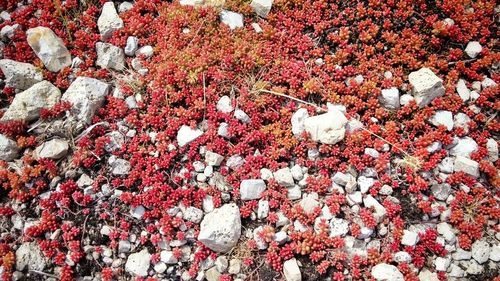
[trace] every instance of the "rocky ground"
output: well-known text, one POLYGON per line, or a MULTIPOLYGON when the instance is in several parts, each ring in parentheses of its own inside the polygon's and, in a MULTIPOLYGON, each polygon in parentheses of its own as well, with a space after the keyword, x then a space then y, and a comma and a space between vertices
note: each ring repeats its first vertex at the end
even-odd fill
POLYGON ((3 280, 289 280, 500 280, 500 162, 497 154, 500 134, 500 106, 498 30, 500 7, 493 1, 344 1, 340 4, 323 1, 249 0, 113 1, 6 0, 0 3, 0 180, 0 275, 3 280))

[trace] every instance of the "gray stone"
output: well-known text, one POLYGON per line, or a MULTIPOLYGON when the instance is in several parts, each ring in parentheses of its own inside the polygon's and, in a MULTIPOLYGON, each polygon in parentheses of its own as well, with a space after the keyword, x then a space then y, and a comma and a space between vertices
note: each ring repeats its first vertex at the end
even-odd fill
POLYGON ((302 280, 302 276, 296 260, 297 259, 293 258, 292 259, 285 261, 283 265, 283 273, 285 277, 286 281, 300 281, 302 280))
POLYGON ((386 89, 382 89, 380 98, 379 99, 380 102, 384 108, 392 110, 396 110, 400 108, 400 100, 399 91, 397 88, 393 87, 392 88, 386 89))
POLYGON ((465 138, 460 138, 458 139, 458 143, 449 150, 450 155, 454 156, 458 156, 469 157, 471 153, 477 151, 478 147, 477 143, 472 138, 468 137, 463 137, 465 138))
POLYGON ((67 155, 67 153, 69 149, 69 145, 67 141, 62 139, 52 139, 52 140, 45 142, 37 147, 34 152, 35 159, 47 158, 50 159, 59 159, 67 155))
POLYGON ((454 159, 451 157, 446 157, 438 164, 438 168, 441 172, 449 174, 453 173, 454 165, 454 159))
POLYGON ((131 243, 127 240, 120 240, 118 246, 118 253, 126 253, 130 252, 131 248, 131 243))
POLYGON ((174 255, 173 251, 172 251, 165 250, 160 252, 160 259, 163 263, 171 265, 173 264, 177 264, 178 262, 178 260, 174 255))
POLYGON ((465 53, 471 58, 476 58, 482 51, 482 47, 479 42, 475 41, 472 41, 468 43, 465 49, 465 53))
POLYGON ((293 176, 291 172, 290 168, 287 167, 285 168, 280 169, 273 173, 275 179, 278 183, 278 184, 289 187, 294 185, 294 181, 293 176))
POLYGON ((192 223, 198 224, 200 223, 203 217, 203 211, 200 209, 191 206, 187 208, 186 209, 183 213, 183 219, 189 221, 194 222, 192 223))
POLYGON ((48 262, 41 250, 37 242, 25 242, 17 249, 15 254, 16 258, 16 269, 20 271, 24 271, 25 269, 32 270, 42 271, 46 267, 48 262))
POLYGON ((131 274, 144 277, 148 275, 148 270, 150 266, 150 262, 151 256, 148 251, 147 249, 143 249, 143 250, 137 253, 130 254, 125 265, 125 271, 129 272, 131 274))
POLYGON ((2 134, 0 134, 0 160, 9 161, 11 161, 19 156, 20 150, 20 149, 17 145, 17 144, 18 143, 2 134))
POLYGON ((463 172, 468 174, 476 178, 480 176, 479 167, 479 163, 475 161, 465 157, 461 156, 457 156, 454 163, 454 171, 457 172, 463 172))
POLYGON ((248 200, 252 200, 261 198, 261 194, 266 190, 266 186, 265 182, 261 179, 249 179, 245 180, 242 180, 240 184, 240 194, 241 200, 245 201, 248 200))
POLYGON ((430 123, 436 127, 442 125, 446 127, 448 131, 452 130, 454 125, 453 116, 452 112, 443 110, 438 110, 429 120, 430 123))
POLYGON ((130 162, 124 159, 117 159, 110 164, 111 168, 111 171, 113 175, 128 175, 130 171, 131 167, 131 166, 130 162))
POLYGON ((62 39, 57 36, 50 28, 39 26, 40 27, 31 28, 26 31, 27 38, 27 42, 49 71, 56 72, 62 70, 63 68, 71 66, 72 61, 71 56, 62 39))
POLYGON ((409 73, 409 81, 412 87, 412 93, 418 106, 421 108, 431 103, 435 98, 443 96, 445 92, 445 88, 443 86, 443 80, 437 76, 428 68, 421 68, 420 70, 413 72, 409 73))
POLYGON ((6 86, 22 90, 28 89, 35 84, 43 80, 43 75, 42 71, 31 64, 27 63, 19 62, 8 59, 2 59, 0 62, 0 68, 4 75, 5 79, 6 86))
POLYGON ((46 109, 50 109, 57 103, 58 103, 61 97, 61 93, 59 89, 47 81, 42 81, 22 92, 17 94, 9 107, 2 117, 1 121, 19 120, 28 122, 35 120, 39 117, 40 111, 42 108, 46 109))
POLYGON ((71 84, 62 97, 61 100, 70 102, 72 106, 70 113, 71 117, 76 119, 78 123, 85 125, 90 123, 93 116, 99 107, 101 107, 105 100, 105 97, 108 93, 110 86, 108 84, 96 79, 87 77, 77 77, 71 84))
POLYGON ((402 263, 409 263, 412 259, 410 254, 404 251, 400 251, 396 253, 395 253, 393 257, 393 259, 395 262, 402 263))
POLYGON ((266 18, 272 8, 273 0, 252 0, 252 1, 250 4, 250 5, 258 16, 265 18, 266 18))
POLYGON ((432 195, 438 200, 444 201, 447 199, 451 192, 451 187, 449 184, 445 183, 441 184, 434 184, 431 188, 432 195))
POLYGON ((343 140, 345 136, 345 126, 348 121, 342 112, 337 110, 333 110, 326 113, 319 115, 306 118, 304 122, 305 131, 311 136, 311 140, 325 144, 335 144, 343 140))
POLYGON ((111 44, 99 42, 96 42, 96 48, 97 56, 96 65, 106 69, 113 69, 119 71, 125 70, 125 55, 122 49, 111 44))
POLYGON ((483 240, 477 240, 472 244, 471 255, 472 253, 472 258, 478 262, 480 264, 482 264, 488 261, 490 254, 491 250, 489 244, 489 243, 483 240))
POLYGON ((105 40, 111 38, 113 32, 120 29, 124 27, 123 21, 118 15, 116 11, 115 7, 112 1, 104 3, 101 14, 98 19, 97 22, 98 29, 100 33, 102 39, 105 40))
POLYGON ((211 213, 206 214, 200 226, 200 231, 198 236, 198 240, 213 251, 220 252, 227 252, 236 245, 241 234, 241 221, 239 209, 237 205, 233 203, 224 205, 220 208, 214 209, 211 213))
POLYGON ((491 138, 490 137, 487 141, 486 146, 488 153, 488 157, 489 161, 494 162, 496 162, 498 159, 499 150, 497 141, 491 138))

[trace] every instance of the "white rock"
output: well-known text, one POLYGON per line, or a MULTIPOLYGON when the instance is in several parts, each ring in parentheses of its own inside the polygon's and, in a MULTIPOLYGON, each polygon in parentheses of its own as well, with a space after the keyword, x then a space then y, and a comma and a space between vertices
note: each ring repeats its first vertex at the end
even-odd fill
POLYGON ((396 253, 395 253, 393 257, 393 260, 396 262, 401 263, 405 262, 406 263, 410 262, 412 259, 410 254, 404 251, 400 251, 396 253))
POLYGON ((446 157, 438 164, 438 168, 441 172, 450 174, 453 173, 454 165, 454 159, 451 157, 446 157))
POLYGON ((386 210, 374 197, 370 195, 366 195, 363 199, 363 203, 366 208, 373 208, 375 209, 375 213, 374 215, 378 222, 380 222, 384 219, 386 214, 386 210))
POLYGON ((450 265, 449 276, 451 277, 460 278, 465 276, 465 271, 457 265, 456 264, 452 264, 450 265))
POLYGON ((315 193, 311 193, 313 194, 306 195, 305 194, 303 198, 299 203, 299 204, 302 208, 306 214, 311 214, 316 208, 320 206, 319 202, 317 201, 318 197, 319 196, 315 193))
POLYGON ((383 107, 384 107, 391 110, 396 110, 400 108, 400 98, 399 91, 396 87, 392 87, 388 89, 383 89, 381 92, 381 97, 380 95, 379 100, 383 107))
POLYGON ((354 205, 359 204, 364 201, 363 200, 362 193, 359 191, 357 191, 347 195, 347 201, 350 206, 354 205))
POLYGON ((226 162, 226 166, 234 170, 242 166, 245 162, 244 158, 239 155, 233 155, 227 159, 226 162))
POLYGON ((182 125, 177 134, 177 141, 180 147, 182 147, 187 144, 188 144, 196 139, 202 135, 204 135, 202 131, 198 129, 192 129, 188 126, 184 125, 182 125))
POLYGON ((152 57, 154 53, 153 47, 149 45, 147 45, 138 49, 135 53, 135 55, 139 57, 143 57, 147 59, 152 57))
POLYGON ((468 43, 465 49, 465 53, 471 58, 476 58, 482 51, 482 47, 479 42, 475 41, 472 41, 468 43))
POLYGON ((356 119, 350 119, 346 125, 345 127, 347 132, 350 133, 357 131, 363 128, 363 123, 356 119))
POLYGON ((96 65, 106 69, 113 69, 119 71, 125 70, 125 55, 122 49, 113 45, 107 43, 97 42, 96 45, 97 58, 96 65))
POLYGON ((263 31, 259 24, 254 22, 254 23, 251 24, 251 26, 255 29, 253 30, 257 33, 261 33, 263 31))
POLYGON ((200 231, 198 236, 198 240, 213 251, 220 252, 226 252, 236 245, 241 234, 241 225, 240 212, 238 206, 233 203, 224 205, 220 208, 214 209, 211 213, 206 214, 200 226, 200 231))
POLYGON ((19 156, 20 150, 21 149, 17 146, 17 142, 14 141, 2 134, 0 134, 0 160, 9 161, 11 161, 19 156))
POLYGON ((203 198, 202 207, 204 212, 208 213, 213 211, 214 210, 214 206, 213 197, 209 195, 206 195, 204 199, 203 198))
POLYGON ((282 245, 288 241, 288 237, 287 233, 283 231, 280 231, 274 234, 273 240, 277 242, 280 245, 282 245))
POLYGON ((229 138, 228 130, 229 128, 229 124, 225 122, 221 122, 220 124, 217 132, 219 136, 226 138, 229 138))
POLYGON ((27 42, 49 71, 56 72, 71 65, 72 61, 71 56, 62 39, 57 36, 52 30, 46 27, 38 26, 40 27, 31 28, 26 31, 27 38, 27 42))
POLYGON ((379 191, 380 196, 381 195, 383 195, 387 196, 392 194, 393 192, 393 188, 391 186, 387 185, 383 185, 379 191))
POLYGON ((449 184, 445 183, 441 184, 436 184, 432 185, 431 190, 432 195, 438 200, 443 201, 444 201, 447 199, 451 192, 451 187, 449 184))
POLYGON ((476 151, 478 148, 478 146, 475 140, 469 137, 465 137, 463 138, 459 138, 457 144, 450 149, 449 151, 450 155, 455 156, 461 156, 469 158, 471 153, 476 151))
POLYGON ((130 212, 131 216, 137 219, 141 219, 143 216, 146 210, 143 205, 140 205, 136 207, 131 209, 130 212))
POLYGON ((421 68, 420 70, 413 72, 409 73, 409 81, 413 89, 412 92, 418 106, 422 108, 427 105, 433 100, 438 97, 443 96, 445 92, 445 88, 443 86, 442 80, 437 76, 428 68, 421 68))
POLYGON ((59 89, 47 81, 43 81, 36 84, 24 91, 15 95, 14 99, 9 107, 2 117, 0 121, 20 120, 29 122, 38 119, 41 108, 50 109, 61 99, 61 93, 59 89))
POLYGON ((251 121, 249 116, 242 110, 240 109, 236 109, 234 113, 234 117, 240 121, 244 123, 249 123, 251 121))
POLYGON ((459 79, 456 86, 456 90, 459 95, 463 101, 466 101, 470 99, 470 90, 467 88, 466 83, 464 79, 459 79))
POLYGON ((453 231, 452 227, 448 223, 444 222, 437 224, 437 230, 439 234, 443 236, 448 243, 453 244, 454 244, 456 240, 456 236, 453 231))
POLYGON ((114 175, 128 175, 130 171, 131 167, 131 166, 130 162, 124 159, 117 159, 110 164, 111 168, 111 173, 114 175))
POLYGON ((183 219, 189 221, 194 222, 192 223, 198 224, 200 223, 203 217, 203 211, 200 209, 190 206, 183 212, 183 219))
POLYGON ((178 260, 174 255, 173 251, 172 251, 165 250, 160 252, 160 258, 161 262, 165 263, 166 264, 177 264, 178 262, 178 260))
POLYGON ((368 155, 372 157, 373 158, 377 158, 379 157, 379 153, 376 149, 370 148, 365 148, 364 153, 366 155, 368 155))
POLYGON ((16 260, 15 259, 16 265, 16 269, 20 271, 24 271, 25 269, 32 270, 42 271, 47 265, 47 260, 41 250, 37 242, 25 242, 16 250, 15 254, 16 260))
POLYGON ((291 173, 294 180, 300 181, 301 180, 304 178, 304 173, 303 175, 302 167, 300 165, 296 164, 290 170, 291 173))
POLYGON ((1 28, 0 33, 0 39, 5 38, 12 39, 12 36, 13 38, 15 32, 21 27, 19 24, 15 24, 11 25, 6 25, 1 28))
POLYGON ((480 174, 479 169, 479 163, 475 161, 465 157, 461 156, 457 156, 454 163, 454 171, 457 172, 464 172, 472 176, 477 178, 480 174))
POLYGON ((340 172, 336 172, 332 179, 334 183, 339 184, 337 185, 345 186, 349 180, 350 175, 340 172))
POLYGON ((304 122, 305 130, 310 136, 313 141, 318 142, 325 144, 335 144, 343 140, 345 136, 345 126, 348 121, 342 112, 337 110, 333 110, 326 113, 319 115, 306 118, 304 122))
POLYGON ((252 0, 250 4, 250 5, 258 16, 265 18, 266 18, 272 8, 273 0, 252 0))
POLYGON ((493 80, 490 78, 486 77, 482 80, 484 81, 481 81, 481 85, 483 89, 491 87, 497 86, 497 83, 493 80))
POLYGON ((118 246, 118 253, 126 253, 130 252, 131 247, 131 243, 127 240, 120 240, 118 246))
POLYGON ((408 246, 414 246, 419 240, 418 233, 412 231, 404 230, 402 239, 401 240, 401 244, 408 246))
POLYGON ((246 180, 242 180, 240 184, 240 194, 241 200, 245 201, 248 200, 252 200, 261 198, 261 194, 266 190, 266 185, 263 179, 248 179, 246 180))
POLYGON ((434 142, 430 144, 432 145, 427 146, 426 148, 429 153, 433 153, 441 149, 442 147, 441 142, 437 141, 434 142))
POLYGON ((35 159, 47 158, 50 159, 59 159, 65 156, 67 153, 69 149, 69 145, 67 141, 62 139, 52 139, 52 140, 45 142, 37 147, 34 152, 35 159))
POLYGON ((125 1, 121 3, 120 4, 118 8, 118 12, 121 13, 128 11, 133 8, 133 3, 125 1))
POLYGON ((257 213, 257 217, 260 219, 263 219, 267 217, 269 213, 269 201, 265 200, 259 200, 258 205, 257 213))
POLYGON ((377 265, 371 268, 371 276, 377 280, 384 281, 404 281, 404 277, 402 273, 395 266, 384 263, 382 263, 377 265))
POLYGON ((243 15, 238 13, 233 12, 226 10, 222 10, 220 14, 220 18, 221 22, 229 26, 230 29, 241 28, 244 26, 243 19, 243 15))
POLYGON ((287 189, 287 198, 291 200, 297 200, 301 198, 302 196, 302 192, 300 187, 301 186, 295 185, 292 187, 287 189))
POLYGON ((481 94, 475 91, 471 91, 470 94, 470 99, 473 101, 477 100, 478 98, 479 100, 480 95, 481 94))
POLYGON ((454 117, 454 127, 457 128, 462 128, 464 129, 467 134, 469 130, 469 126, 468 123, 471 122, 471 119, 465 114, 461 112, 458 112, 454 117))
POLYGON ((109 84, 105 83, 93 78, 85 77, 77 77, 71 84, 62 97, 61 100, 70 102, 72 104, 72 108, 70 112, 71 117, 75 118, 80 123, 85 124, 89 124, 93 116, 99 107, 101 107, 105 100, 105 97, 108 93, 110 87, 109 84))
POLYGON ((446 271, 448 268, 451 262, 450 258, 437 257, 434 262, 435 268, 438 271, 446 271))
POLYGON ((221 97, 217 103, 216 107, 218 111, 225 113, 229 113, 233 111, 234 109, 232 105, 232 102, 229 96, 224 95, 224 96, 221 97))
POLYGON ((372 178, 368 178, 363 176, 360 176, 357 181, 358 185, 360 188, 361 193, 366 193, 372 187, 375 182, 376 181, 372 178))
POLYGON ((437 127, 437 126, 442 125, 446 127, 448 131, 452 130, 454 125, 453 116, 452 112, 443 110, 438 110, 429 120, 430 123, 437 127))
POLYGON ((411 95, 409 94, 403 94, 405 95, 401 95, 400 100, 401 107, 402 106, 404 106, 408 104, 412 101, 416 99, 411 95))
POLYGON ((472 258, 472 254, 470 251, 466 251, 462 249, 458 248, 457 251, 452 254, 453 261, 454 260, 458 261, 461 260, 468 260, 472 258))
POLYGON ((220 165, 224 159, 224 158, 222 155, 215 153, 211 151, 207 151, 205 154, 205 162, 210 166, 220 166, 220 165))
POLYGON ((4 75, 5 79, 6 86, 22 90, 28 89, 35 84, 43 80, 43 75, 42 71, 31 64, 27 63, 19 62, 8 59, 0 59, 0 68, 4 75))
POLYGON ((253 235, 252 237, 255 242, 256 242, 257 247, 258 248, 256 249, 263 250, 267 249, 268 245, 268 243, 261 237, 261 233, 262 233, 264 229, 263 226, 259 226, 253 230, 253 235))
POLYGON ((476 240, 472 245, 471 251, 472 257, 475 260, 480 264, 482 264, 488 261, 490 254, 491 250, 488 242, 487 242, 483 240, 476 240))
POLYGON ((283 271, 286 281, 301 281, 302 277, 301 272, 298 266, 297 262, 295 258, 292 258, 292 259, 285 261, 283 265, 283 271))
POLYGON ((437 273, 429 271, 428 269, 424 268, 424 269, 420 271, 419 276, 418 274, 419 281, 439 281, 439 279, 437 275, 437 273))
POLYGON ((489 259, 495 262, 496 262, 500 261, 500 244, 496 244, 498 245, 493 245, 490 252, 489 259))
MULTIPOLYGON (((136 51, 137 51, 138 45, 138 38, 134 36, 129 36, 127 39, 125 49, 124 47, 124 51, 125 55, 130 56, 134 56, 136 51)), ((128 2, 123 2, 126 3, 128 2)))
POLYGON ((292 129, 292 133, 297 137, 301 135, 305 130, 305 121, 309 116, 307 109, 303 108, 299 108, 292 116, 291 119, 292 129))
POLYGON ((347 220, 339 218, 332 218, 330 222, 330 237, 343 236, 347 234, 349 230, 349 223, 347 220))
POLYGON ((294 185, 294 181, 293 176, 291 172, 290 168, 287 167, 285 168, 280 169, 273 173, 275 179, 278 183, 278 184, 289 187, 294 185))
MULTIPOLYGON (((163 273, 167 270, 167 265, 165 263, 160 261, 161 262, 159 262, 154 265, 154 269, 156 273, 162 274, 163 273)), ((126 2, 125 2, 123 3, 128 3, 126 2)), ((121 8, 121 5, 120 6, 121 8)))
POLYGON ((497 141, 491 138, 490 137, 487 141, 486 146, 488 153, 488 157, 489 161, 494 162, 496 162, 498 159, 499 150, 497 141))
POLYGON ((111 38, 113 32, 122 28, 123 28, 123 20, 119 17, 117 13, 114 5, 112 1, 104 3, 101 14, 97 21, 98 29, 100 33, 102 39, 105 40, 111 38))
POLYGON ((130 273, 137 276, 141 276, 144 277, 148 275, 148 270, 150 266, 150 262, 151 256, 148 251, 147 249, 143 249, 143 250, 137 253, 130 254, 125 265, 125 270, 130 273))

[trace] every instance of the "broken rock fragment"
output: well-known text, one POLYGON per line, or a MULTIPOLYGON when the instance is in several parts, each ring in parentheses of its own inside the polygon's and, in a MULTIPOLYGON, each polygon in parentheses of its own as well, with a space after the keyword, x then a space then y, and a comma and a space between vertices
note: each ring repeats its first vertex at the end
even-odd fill
POLYGON ((240 194, 241 200, 252 200, 261 198, 261 193, 265 191, 266 189, 266 185, 263 179, 248 179, 246 180, 242 180, 240 186, 240 194))
POLYGON ((206 214, 200 226, 200 232, 198 236, 198 240, 213 251, 218 252, 227 252, 237 244, 241 234, 241 221, 239 208, 236 204, 232 203, 230 204, 226 204, 219 208, 214 209, 211 213, 206 214))
POLYGON ((428 68, 421 68, 420 70, 413 72, 409 73, 409 81, 413 89, 412 93, 418 106, 422 108, 427 105, 433 100, 438 97, 443 96, 445 92, 445 88, 443 86, 443 81, 437 76, 428 68))
POLYGON ((339 142, 344 139, 345 135, 345 126, 348 121, 342 112, 338 110, 332 110, 328 112, 320 115, 305 118, 304 125, 306 131, 310 136, 313 141, 318 142, 325 144, 335 144, 339 142))
POLYGON ((273 0, 252 0, 252 1, 250 4, 250 5, 258 16, 265 18, 266 18, 272 8, 273 0))
POLYGON ((222 10, 220 14, 220 18, 221 22, 229 26, 230 29, 234 29, 243 27, 244 23, 243 22, 243 15, 241 14, 225 10, 222 10))
POLYGON ((18 89, 23 90, 27 89, 33 85, 43 80, 43 75, 41 70, 37 68, 33 65, 28 63, 18 62, 13 60, 7 59, 2 59, 0 62, 0 68, 4 75, 5 79, 6 86, 18 89))
POLYGON ((49 71, 56 72, 66 67, 70 66, 72 61, 71 56, 62 39, 57 36, 50 28, 40 26, 38 27, 28 29, 26 33, 28 43, 36 54, 42 61, 45 66, 49 71))
POLYGON ((98 28, 102 39, 104 40, 108 39, 112 36, 113 32, 122 28, 123 28, 123 20, 119 17, 117 13, 113 2, 109 1, 104 4, 102 10, 101 14, 97 22, 98 28))
POLYGON ((2 134, 0 134, 0 160, 6 161, 10 161, 18 157, 20 150, 20 149, 15 141, 9 138, 2 134))
POLYGON ((125 55, 122 49, 107 43, 97 42, 96 45, 97 58, 96 65, 97 65, 103 68, 109 69, 113 69, 119 71, 123 70, 125 67, 125 55))
POLYGON ((45 142, 36 148, 34 153, 35 157, 35 159, 45 158, 52 159, 59 159, 65 156, 69 150, 69 146, 67 141, 62 139, 55 139, 45 142))

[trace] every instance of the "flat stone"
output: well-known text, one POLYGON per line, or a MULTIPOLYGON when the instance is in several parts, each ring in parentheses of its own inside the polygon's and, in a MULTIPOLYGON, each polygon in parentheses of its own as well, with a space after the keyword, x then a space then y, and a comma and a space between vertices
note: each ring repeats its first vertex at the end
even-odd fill
POLYGON ((445 92, 445 88, 443 86, 443 80, 437 76, 428 68, 421 68, 420 70, 413 72, 409 73, 409 81, 412 87, 412 93, 418 106, 421 108, 431 103, 435 98, 443 96, 445 92))
POLYGON ((463 172, 468 174, 476 178, 480 176, 479 167, 479 163, 475 161, 465 157, 461 156, 457 156, 454 163, 454 171, 457 172, 463 172))
POLYGON ((6 86, 22 90, 28 89, 35 84, 43 80, 43 74, 41 70, 33 65, 28 63, 19 62, 8 59, 0 59, 0 68, 5 77, 6 86))
POLYGON ((384 281, 404 281, 404 277, 402 273, 394 266, 389 264, 383 263, 377 265, 371 268, 371 276, 377 280, 384 281))
POLYGON ((457 144, 450 149, 449 151, 450 155, 455 156, 461 156, 469 158, 471 153, 477 151, 478 147, 478 146, 474 139, 473 139, 469 137, 465 137, 463 138, 459 138, 457 144))
POLYGON ((50 159, 59 159, 67 155, 67 153, 69 149, 69 145, 67 141, 62 139, 52 139, 52 140, 45 142, 37 147, 34 152, 35 159, 47 158, 50 159))
POLYGON ((31 28, 26 31, 27 38, 27 42, 49 71, 53 72, 57 72, 63 69, 63 68, 71 66, 72 61, 71 56, 62 39, 57 36, 50 28, 39 26, 40 27, 31 28))

